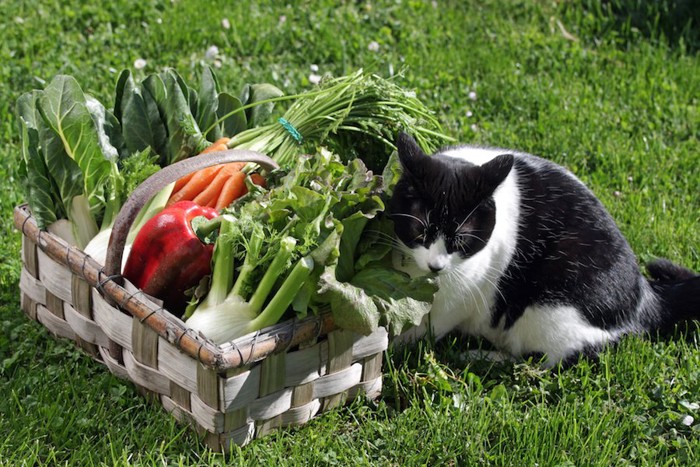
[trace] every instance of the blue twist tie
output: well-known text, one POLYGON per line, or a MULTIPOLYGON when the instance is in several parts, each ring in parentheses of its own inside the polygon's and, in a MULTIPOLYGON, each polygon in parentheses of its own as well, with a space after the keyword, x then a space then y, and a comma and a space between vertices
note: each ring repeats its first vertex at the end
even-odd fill
POLYGON ((299 144, 301 144, 303 140, 302 136, 297 130, 290 122, 283 118, 279 118, 278 121, 289 133, 297 142, 299 144))

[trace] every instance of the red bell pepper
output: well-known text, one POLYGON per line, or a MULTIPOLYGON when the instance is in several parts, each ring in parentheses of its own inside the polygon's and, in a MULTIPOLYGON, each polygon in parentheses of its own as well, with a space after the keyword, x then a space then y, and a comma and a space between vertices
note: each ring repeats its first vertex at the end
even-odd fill
POLYGON ((211 219, 219 215, 214 208, 200 206, 192 201, 180 201, 164 209, 144 224, 135 238, 122 275, 147 294, 163 300, 166 309, 177 316, 182 316, 187 303, 185 291, 197 285, 204 276, 211 273, 211 261, 214 245, 201 242, 192 226, 192 219, 201 216, 211 219))

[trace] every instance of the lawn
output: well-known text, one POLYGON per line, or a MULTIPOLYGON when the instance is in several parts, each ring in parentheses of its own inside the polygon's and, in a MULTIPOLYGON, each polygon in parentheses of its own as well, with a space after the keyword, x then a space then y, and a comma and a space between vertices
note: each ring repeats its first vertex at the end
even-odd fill
POLYGON ((460 141, 516 148, 538 154, 569 167, 599 195, 626 235, 642 263, 661 255, 700 272, 700 18, 691 0, 648 2, 614 0, 601 6, 596 1, 370 1, 260 2, 120 0, 113 2, 85 2, 77 0, 5 0, 0 25, 0 127, 0 176, 3 180, 0 285, 0 465, 207 465, 211 464, 346 465, 687 465, 700 463, 700 353, 696 330, 672 340, 628 338, 595 361, 583 361, 567 370, 548 372, 529 362, 492 364, 469 359, 463 349, 472 343, 456 337, 436 343, 425 342, 408 351, 389 351, 385 357, 383 395, 375 402, 360 401, 328 413, 298 428, 279 431, 223 456, 207 450, 195 434, 66 341, 58 341, 21 313, 19 304, 20 236, 12 226, 12 208, 24 200, 18 176, 19 142, 14 111, 16 98, 60 73, 73 74, 87 92, 109 103, 118 72, 126 67, 144 75, 171 66, 190 80, 206 65, 213 66, 224 89, 238 90, 246 82, 270 82, 290 93, 310 88, 313 74, 344 74, 363 68, 397 80, 434 110, 447 133, 460 141))

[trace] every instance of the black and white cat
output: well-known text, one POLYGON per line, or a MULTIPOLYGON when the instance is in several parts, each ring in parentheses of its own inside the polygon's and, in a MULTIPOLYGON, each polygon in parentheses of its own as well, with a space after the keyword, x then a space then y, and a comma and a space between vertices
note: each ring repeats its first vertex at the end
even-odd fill
POLYGON ((650 281, 641 274, 633 251, 602 204, 580 180, 564 168, 542 158, 518 152, 471 146, 451 147, 428 157, 409 135, 401 133, 397 145, 403 173, 394 190, 389 208, 400 244, 395 266, 412 274, 437 273, 439 289, 427 319, 401 336, 401 341, 418 339, 430 328, 437 339, 456 329, 471 335, 479 335, 513 356, 542 355, 545 366, 575 362, 581 354, 596 354, 605 344, 617 341, 624 334, 670 330, 677 321, 700 318, 700 276, 663 259, 648 265, 650 281))

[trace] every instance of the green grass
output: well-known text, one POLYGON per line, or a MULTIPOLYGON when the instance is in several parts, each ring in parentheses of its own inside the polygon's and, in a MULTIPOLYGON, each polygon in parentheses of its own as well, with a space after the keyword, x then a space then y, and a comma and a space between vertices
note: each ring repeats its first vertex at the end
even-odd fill
POLYGON ((633 0, 604 3, 605 9, 585 0, 557 2, 509 1, 243 2, 153 1, 83 2, 82 1, 4 1, 0 30, 0 176, 3 180, 0 285, 0 465, 205 465, 209 464, 472 465, 687 465, 700 463, 700 353, 694 331, 685 339, 658 341, 629 338, 594 362, 584 361, 563 372, 542 372, 535 363, 489 364, 468 359, 463 352, 468 343, 456 338, 386 355, 384 391, 377 403, 359 402, 324 415, 299 428, 278 431, 224 457, 206 450, 195 434, 67 342, 53 340, 41 326, 28 320, 19 309, 20 236, 12 227, 12 209, 23 197, 17 174, 19 147, 13 108, 19 94, 42 86, 57 73, 74 74, 86 91, 109 103, 117 73, 140 57, 148 61, 144 73, 175 66, 189 81, 208 62, 204 52, 213 44, 219 48, 217 75, 225 88, 235 90, 247 82, 270 81, 291 93, 307 88, 312 63, 323 73, 344 74, 361 67, 385 76, 404 71, 397 79, 436 111, 448 132, 461 141, 512 147, 537 153, 570 167, 592 187, 617 220, 642 262, 661 255, 700 271, 700 59, 697 54, 698 24, 687 25, 674 9, 683 1, 666 1, 651 9, 633 0), (367 48, 373 40, 380 44, 377 52, 367 48))

